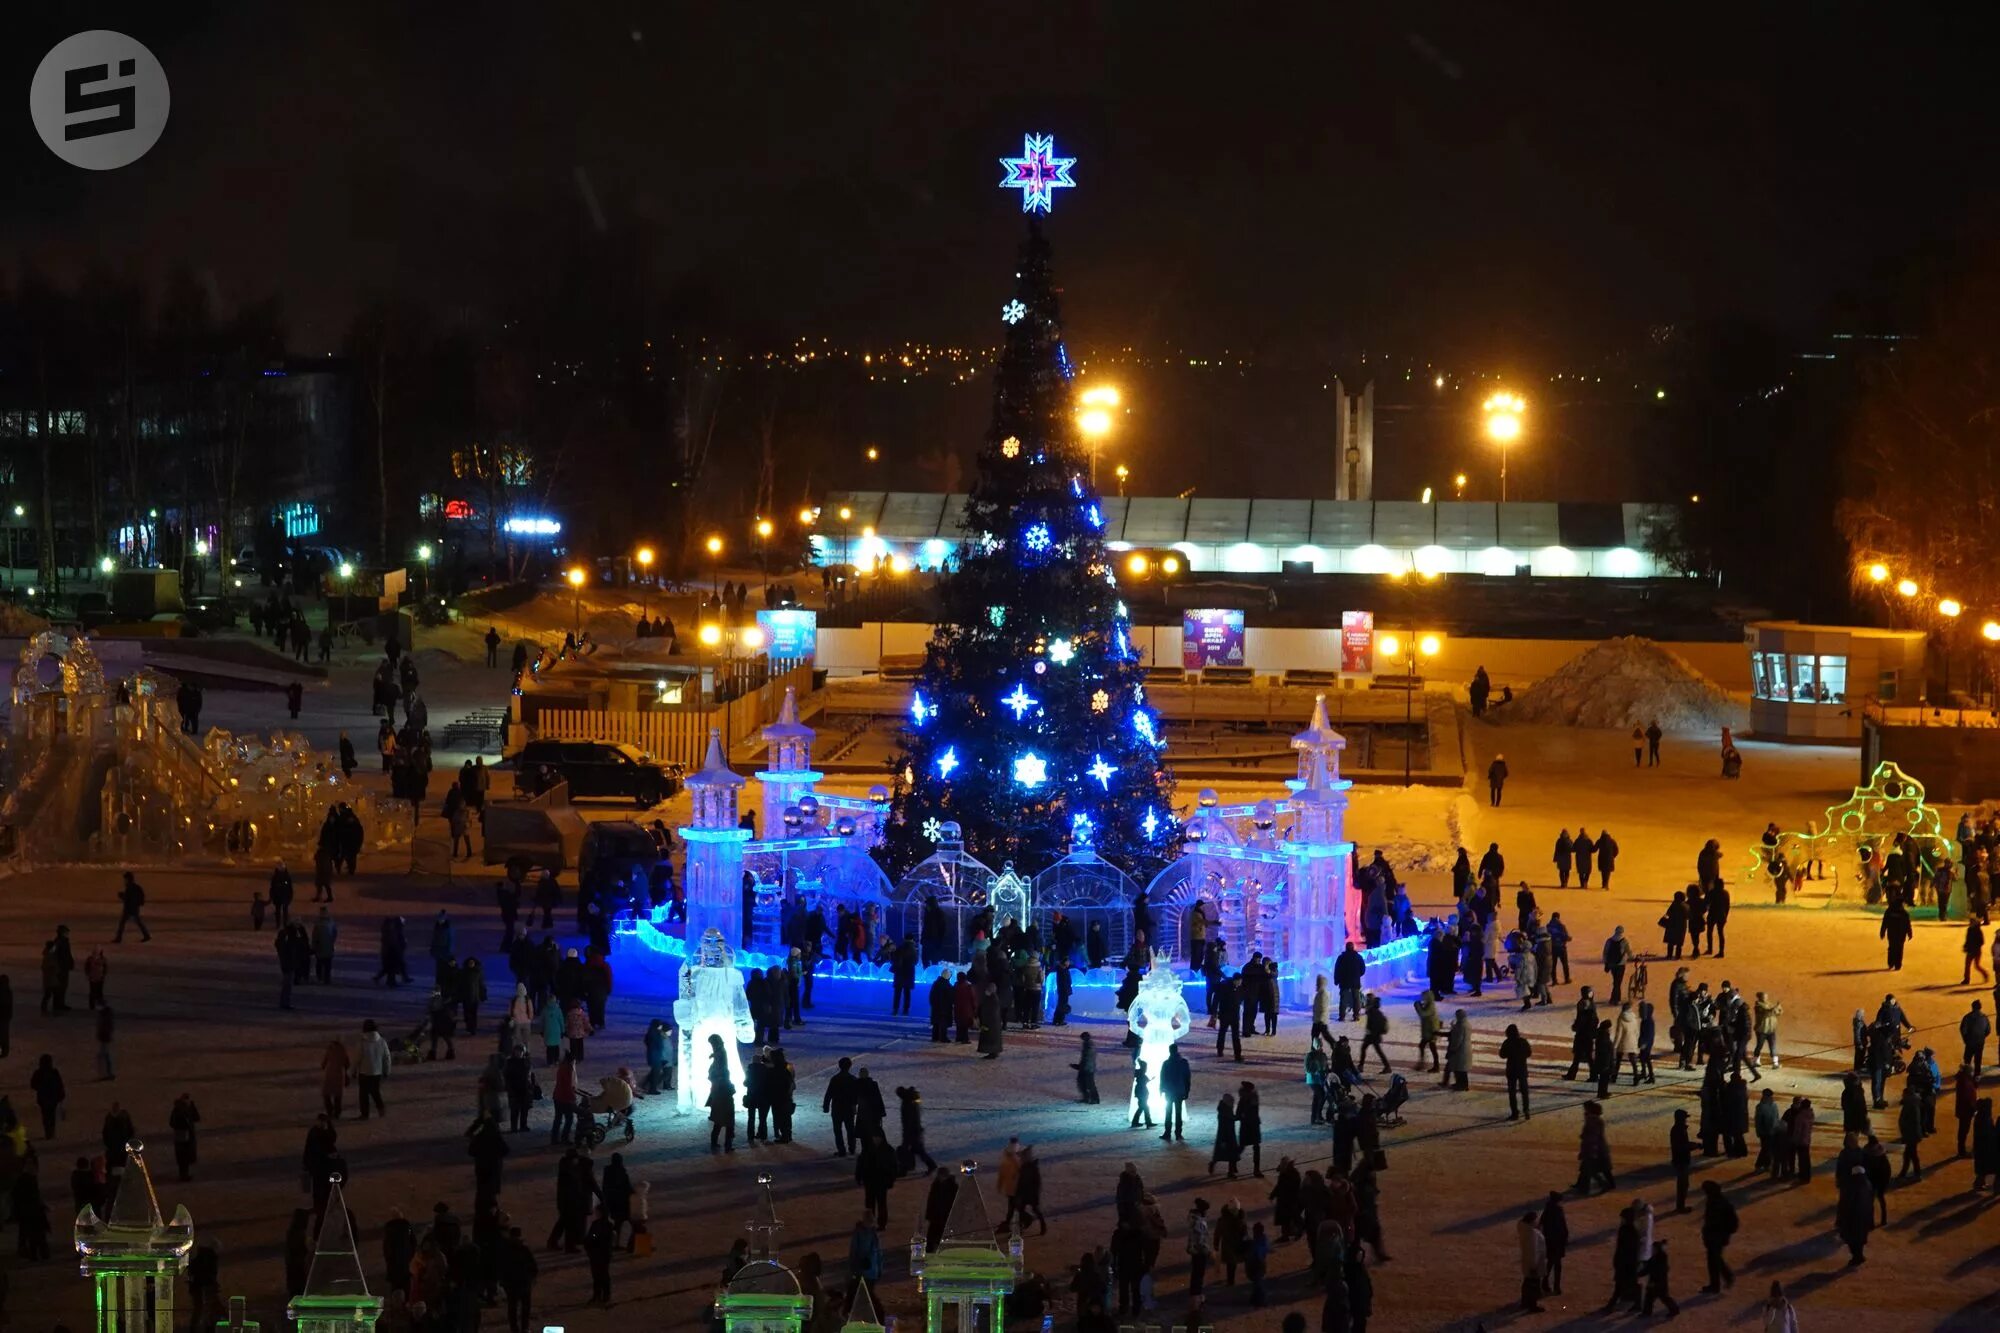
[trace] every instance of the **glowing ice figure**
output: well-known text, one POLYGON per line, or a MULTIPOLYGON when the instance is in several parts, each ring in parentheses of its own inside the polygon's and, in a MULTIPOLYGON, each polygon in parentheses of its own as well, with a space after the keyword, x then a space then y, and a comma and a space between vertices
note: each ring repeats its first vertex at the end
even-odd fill
MULTIPOLYGON (((1149 1106, 1155 1122, 1164 1120, 1164 1099, 1160 1077, 1171 1046, 1187 1035, 1191 1022, 1190 1009, 1182 994, 1182 983, 1167 952, 1156 952, 1129 1010, 1128 1026, 1141 1039, 1136 1059, 1145 1063, 1149 1081, 1149 1106)), ((1135 1096, 1128 1107, 1128 1115, 1138 1109, 1135 1096)))
POLYGON ((756 1034, 741 976, 733 963, 733 956, 720 931, 710 928, 702 937, 695 954, 684 963, 680 971, 679 996, 674 1005, 675 1022, 680 1032, 680 1072, 677 1103, 683 1113, 705 1106, 709 1088, 707 1074, 710 1058, 709 1036, 721 1036, 739 1109, 744 1088, 744 1074, 737 1044, 753 1041, 756 1034))

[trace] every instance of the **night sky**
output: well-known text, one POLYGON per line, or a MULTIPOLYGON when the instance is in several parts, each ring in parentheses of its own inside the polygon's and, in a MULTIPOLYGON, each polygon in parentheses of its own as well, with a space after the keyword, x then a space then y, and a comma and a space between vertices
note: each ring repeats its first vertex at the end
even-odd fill
MULTIPOLYGON (((738 337, 993 346, 1021 215, 996 162, 1036 129, 1079 163, 1050 223, 1073 345, 1162 356, 1248 357, 1301 383, 1213 398, 1197 383, 1155 387, 1153 484, 1278 494, 1297 484, 1289 449, 1330 434, 1327 373, 1414 363, 1540 382, 1555 447, 1527 451, 1521 484, 1546 496, 1641 497, 1648 466, 1620 451, 1631 424, 1562 420, 1549 376, 1631 360, 1665 327, 1737 320, 1772 325, 1802 346, 1903 319, 1991 229, 1992 37, 1986 26, 1944 12, 1726 9, 1534 22, 1487 5, 1310 21, 1185 6, 990 8, 739 6, 362 6, 68 6, 58 22, 30 21, 6 47, 18 113, 5 119, 11 191, 0 225, 0 263, 73 277, 92 263, 155 280, 181 265, 203 276, 222 305, 278 294, 302 354, 337 348, 353 311, 390 290, 476 329, 559 282, 565 257, 597 245, 629 257, 634 282, 738 337), (100 175, 65 167, 36 140, 23 103, 34 64, 59 37, 94 24, 126 30, 152 45, 173 83, 173 117, 159 145, 136 166, 100 175), (1248 411, 1263 418, 1245 477, 1230 438, 1248 411)), ((1457 417, 1429 431, 1441 443, 1382 467, 1388 485, 1410 491, 1481 463, 1457 417)), ((901 437, 967 450, 985 414, 980 392, 901 437)))

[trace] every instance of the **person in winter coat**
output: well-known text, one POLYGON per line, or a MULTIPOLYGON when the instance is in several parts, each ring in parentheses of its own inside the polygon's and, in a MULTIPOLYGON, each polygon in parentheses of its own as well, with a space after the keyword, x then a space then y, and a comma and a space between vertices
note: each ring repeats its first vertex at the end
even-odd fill
POLYGON ((330 1119, 340 1119, 346 1085, 351 1077, 352 1061, 345 1045, 338 1038, 330 1039, 324 1050, 320 1064, 322 1077, 320 1090, 323 1108, 330 1119))
POLYGON ((1612 1170, 1601 1105, 1593 1100, 1584 1104, 1578 1151, 1579 1173, 1575 1188, 1579 1194, 1588 1194, 1596 1178, 1602 1177, 1607 1191, 1616 1188, 1612 1170))
POLYGON ((1903 964, 1905 946, 1914 933, 1912 922, 1907 909, 1899 898, 1892 901, 1885 910, 1878 929, 1878 938, 1887 941, 1887 969, 1893 971, 1900 971, 1903 964))
POLYGON ((1497 754, 1488 766, 1487 777, 1489 788, 1489 804, 1495 808, 1501 804, 1503 789, 1509 775, 1509 770, 1503 754, 1497 754))
POLYGON ((1588 890, 1595 865, 1596 842, 1588 835, 1587 829, 1581 825, 1572 839, 1572 846, 1580 888, 1588 890))
POLYGON ((1613 1005, 1620 1003, 1623 997, 1623 983, 1626 970, 1631 961, 1633 952, 1630 941, 1625 937, 1624 926, 1615 926, 1611 936, 1605 942, 1602 953, 1603 966, 1612 978, 1610 1001, 1613 1005))
POLYGON ((1230 1178, 1237 1178, 1241 1150, 1236 1133, 1236 1100, 1234 1095, 1226 1093, 1219 1099, 1216 1110, 1216 1126, 1208 1169, 1211 1175, 1218 1164, 1226 1164, 1230 1178))
POLYGON ((1865 1247, 1874 1223, 1874 1196, 1864 1164, 1854 1163, 1844 1170, 1838 1182, 1838 1194, 1836 1206, 1836 1231, 1850 1252, 1849 1268, 1859 1266, 1865 1259, 1865 1247))
POLYGON ((1542 1313, 1540 1298, 1547 1282, 1548 1260, 1546 1240, 1538 1224, 1537 1215, 1532 1211, 1525 1214, 1516 1225, 1517 1240, 1520 1258, 1520 1308, 1525 1313, 1542 1313))
POLYGON ((1261 1178, 1264 1174, 1261 1168, 1261 1104, 1257 1089, 1253 1083, 1244 1080, 1239 1086, 1236 1105, 1237 1141, 1239 1151, 1247 1149, 1252 1157, 1253 1175, 1261 1178))
POLYGON ((1992 1030, 1991 1019, 1983 1012, 1981 1000, 1973 1000, 1969 1010, 1961 1019, 1959 1028, 1963 1049, 1963 1062, 1970 1065, 1976 1077, 1983 1072, 1984 1051, 1992 1030))
POLYGON ((1419 1035, 1417 1060, 1413 1068, 1419 1072, 1423 1070, 1422 1060, 1425 1050, 1429 1051, 1432 1062, 1430 1072, 1440 1072, 1439 1040, 1441 1026, 1436 997, 1432 990, 1424 990, 1413 1004, 1419 1020, 1419 1035))
POLYGON ((1600 884, 1607 892, 1611 886, 1611 878, 1620 850, 1619 846, 1607 829, 1601 829, 1596 842, 1596 860, 1600 884))
POLYGON ((1625 1001, 1621 1005, 1613 1027, 1613 1044, 1612 1077, 1616 1077, 1618 1070, 1629 1062, 1635 1087, 1639 1080, 1640 1016, 1633 1002, 1625 1001))
POLYGON ((1688 929, 1688 915, 1687 896, 1684 892, 1676 891, 1667 909, 1658 921, 1663 933, 1664 950, 1666 959, 1677 959, 1682 956, 1688 929))
POLYGON ((1472 1032, 1466 1012, 1457 1008, 1448 1034, 1445 1082, 1456 1091, 1468 1091, 1472 1056, 1471 1047, 1472 1032))
POLYGON ((1567 829, 1563 828, 1559 832, 1554 845, 1553 859, 1558 877, 1559 888, 1567 888, 1573 865, 1574 855, 1573 841, 1567 829))

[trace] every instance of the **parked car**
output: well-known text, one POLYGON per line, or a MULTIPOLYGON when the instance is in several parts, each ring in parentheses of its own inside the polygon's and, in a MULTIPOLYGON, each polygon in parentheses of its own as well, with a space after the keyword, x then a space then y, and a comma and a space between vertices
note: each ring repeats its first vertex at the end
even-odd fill
POLYGON ((536 795, 559 782, 567 783, 571 798, 620 797, 631 799, 641 808, 648 808, 677 793, 681 786, 679 770, 653 762, 647 754, 630 745, 583 741, 534 740, 527 743, 514 762, 517 790, 536 795))

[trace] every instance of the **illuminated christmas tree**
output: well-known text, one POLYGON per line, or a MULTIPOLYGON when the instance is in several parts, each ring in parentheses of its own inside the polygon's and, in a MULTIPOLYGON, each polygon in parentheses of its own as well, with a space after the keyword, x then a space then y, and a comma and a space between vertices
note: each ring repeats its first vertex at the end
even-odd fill
POLYGON ((942 591, 942 613, 911 701, 896 809, 883 854, 897 873, 930 854, 945 822, 959 824, 967 850, 995 868, 1008 860, 1032 873, 1083 844, 1140 875, 1158 866, 1174 843, 1175 827, 1158 717, 1146 700, 1142 668, 1103 534, 1104 518, 1078 435, 1072 374, 1062 340, 1048 244, 1033 223, 1018 262, 1014 296, 1000 309, 1007 341, 997 368, 993 412, 964 515, 967 537, 942 591))

